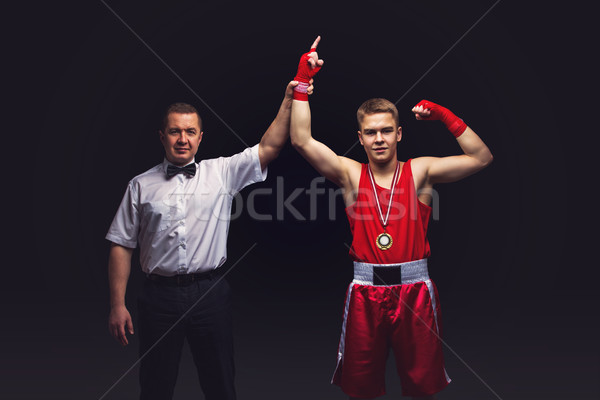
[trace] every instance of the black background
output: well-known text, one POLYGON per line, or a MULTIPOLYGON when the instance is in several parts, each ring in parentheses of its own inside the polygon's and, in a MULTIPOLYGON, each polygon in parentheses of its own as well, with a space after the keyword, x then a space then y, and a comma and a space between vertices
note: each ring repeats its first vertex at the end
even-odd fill
MULTIPOLYGON (((459 183, 439 186, 439 219, 430 222, 431 274, 439 287, 443 313, 446 364, 453 383, 439 395, 440 399, 599 398, 598 308, 594 182, 590 175, 595 164, 596 108, 592 101, 595 18, 578 2, 527 5, 501 1, 429 72, 423 76, 495 3, 462 1, 395 2, 379 1, 317 4, 281 2, 117 2, 29 3, 6 10, 3 26, 3 96, 4 215, 0 397, 14 399, 128 399, 137 397, 137 337, 124 349, 108 335, 107 242, 104 237, 129 179, 163 160, 157 130, 161 109, 175 101, 193 102, 203 115, 205 136, 196 159, 232 154, 256 143, 277 112, 286 83, 293 77, 299 56, 321 34, 320 56, 326 60, 311 100, 314 136, 337 152, 364 162, 367 157, 356 141, 355 109, 368 97, 384 97, 398 102, 404 134, 399 157, 455 155, 460 149, 441 124, 415 121, 409 109, 423 97, 445 105, 466 121, 490 147, 496 159, 489 168, 459 183)), ((347 245, 351 239, 340 197, 332 220, 327 216, 328 196, 319 196, 317 221, 300 221, 288 212, 278 221, 276 196, 257 196, 256 211, 273 217, 272 221, 254 221, 246 209, 230 224, 228 278, 235 294, 237 388, 240 399, 344 399, 343 393, 328 383, 334 367, 345 290, 352 277, 347 245)), ((289 145, 269 168, 269 179, 242 191, 242 203, 255 188, 282 188, 284 196, 307 186, 318 175, 289 145)), ((184 352, 175 399, 198 398, 200 392, 190 355, 184 352)), ((135 318, 135 300, 142 278, 136 254, 126 300, 135 318)), ((387 398, 398 398, 400 389, 390 359, 387 398)), ((304 192, 292 204, 307 218, 309 214, 309 198, 304 192)))

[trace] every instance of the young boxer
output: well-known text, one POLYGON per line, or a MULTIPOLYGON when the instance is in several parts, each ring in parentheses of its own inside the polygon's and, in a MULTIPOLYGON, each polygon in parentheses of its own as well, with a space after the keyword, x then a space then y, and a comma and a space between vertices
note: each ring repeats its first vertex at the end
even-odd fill
POLYGON ((476 133, 448 109, 427 100, 420 101, 412 110, 417 120, 441 120, 456 139, 464 154, 447 157, 420 157, 403 161, 397 160, 397 145, 403 137, 396 106, 387 100, 378 98, 365 101, 358 109, 358 138, 367 155, 368 163, 364 164, 336 154, 328 147, 312 137, 310 110, 305 88, 324 63, 315 52, 321 37, 317 37, 308 53, 302 54, 295 80, 301 82, 296 86, 292 108, 290 134, 292 144, 319 173, 342 188, 353 239, 350 255, 354 262, 354 279, 347 292, 337 366, 332 381, 353 399, 373 398, 385 394, 384 372, 386 359, 390 347, 394 353, 404 395, 430 399, 451 381, 444 368, 441 339, 440 307, 436 287, 428 276, 427 261, 430 251, 426 234, 431 211, 431 192, 435 184, 458 181, 484 168, 492 162, 492 154, 476 133))

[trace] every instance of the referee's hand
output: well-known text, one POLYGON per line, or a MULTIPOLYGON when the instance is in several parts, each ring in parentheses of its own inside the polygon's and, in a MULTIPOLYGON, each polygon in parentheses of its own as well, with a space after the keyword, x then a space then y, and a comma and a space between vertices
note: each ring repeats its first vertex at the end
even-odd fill
POLYGON ((125 329, 126 327, 129 334, 133 335, 134 333, 132 321, 130 314, 126 307, 124 306, 118 306, 112 307, 110 312, 109 319, 109 331, 111 334, 121 345, 126 346, 128 342, 125 329))

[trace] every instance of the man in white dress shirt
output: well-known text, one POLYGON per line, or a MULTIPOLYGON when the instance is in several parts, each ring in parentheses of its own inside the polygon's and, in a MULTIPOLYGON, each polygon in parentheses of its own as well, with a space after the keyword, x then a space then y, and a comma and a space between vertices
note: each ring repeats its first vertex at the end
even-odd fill
POLYGON ((186 103, 176 103, 167 109, 160 138, 165 150, 165 160, 161 163, 129 181, 125 195, 106 236, 112 242, 109 259, 110 308, 109 331, 123 346, 128 344, 126 333, 134 334, 131 316, 125 305, 125 293, 131 266, 132 251, 139 245, 141 268, 147 276, 138 303, 141 365, 140 370, 141 399, 172 399, 184 338, 188 340, 198 372, 201 386, 207 400, 235 400, 233 352, 229 285, 222 277, 222 266, 226 260, 226 242, 233 197, 247 185, 265 180, 269 163, 277 157, 288 138, 293 89, 298 83, 292 80, 287 86, 285 96, 275 119, 262 137, 260 143, 235 155, 196 162, 194 158, 203 136, 201 119, 197 111, 186 103))

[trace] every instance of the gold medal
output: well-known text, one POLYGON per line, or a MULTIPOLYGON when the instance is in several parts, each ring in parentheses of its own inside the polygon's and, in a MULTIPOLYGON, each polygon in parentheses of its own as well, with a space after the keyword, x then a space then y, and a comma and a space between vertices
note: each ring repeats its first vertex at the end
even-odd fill
POLYGON ((392 246, 393 242, 391 235, 385 231, 388 221, 392 203, 395 188, 398 176, 399 168, 400 163, 397 163, 396 169, 392 181, 391 194, 385 218, 383 216, 373 176, 369 165, 368 171, 369 175, 371 181, 379 216, 384 229, 383 233, 379 234, 375 241, 378 248, 382 250, 387 250, 392 246))
POLYGON ((378 248, 382 250, 386 250, 390 248, 391 247, 393 242, 392 237, 388 233, 384 232, 379 235, 376 240, 376 244, 378 248))

